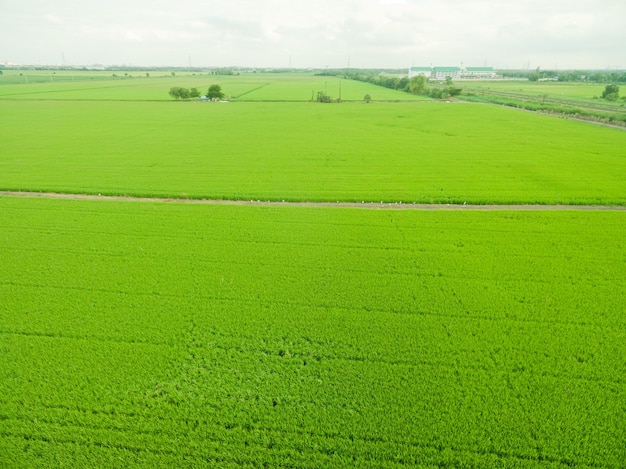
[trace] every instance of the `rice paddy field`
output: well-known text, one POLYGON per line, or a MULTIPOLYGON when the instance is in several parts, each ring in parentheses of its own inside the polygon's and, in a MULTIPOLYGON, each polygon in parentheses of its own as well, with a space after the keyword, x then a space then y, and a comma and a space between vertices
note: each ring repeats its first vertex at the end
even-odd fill
MULTIPOLYGON (((260 77, 271 84, 255 89, 253 82, 232 82, 241 98, 228 103, 167 102, 167 89, 197 79, 204 90, 214 77, 162 77, 162 96, 153 89, 140 96, 111 80, 0 85, 0 190, 104 195, 98 200, 0 196, 0 467, 220 467, 623 468, 626 460, 626 266, 626 132, 487 105, 422 101, 326 104, 272 101, 272 95, 310 89, 314 76, 260 77), (315 205, 315 201, 377 202, 459 204, 458 210, 365 209, 315 205), (582 204, 571 210, 514 210, 502 204, 582 204), (254 205, 248 200, 309 201, 301 206, 254 205), (499 210, 464 210, 462 203, 503 205, 499 210), (113 86, 93 100, 82 85, 113 86), (223 203, 189 203, 186 199, 223 199, 223 203), (127 201, 103 197, 123 194, 127 201), (133 196, 157 198, 139 202, 133 196)), ((375 96, 379 88, 359 82, 360 91, 375 96)))
POLYGON ((481 89, 485 89, 532 95, 556 97, 576 99, 586 99, 591 100, 601 96, 606 84, 569 82, 533 82, 526 80, 503 80, 501 81, 487 81, 465 82, 458 82, 461 87, 470 89, 474 88, 481 89))
POLYGON ((598 121, 622 126, 626 120, 626 103, 623 99, 612 102, 600 98, 605 88, 606 84, 554 82, 536 82, 513 80, 494 81, 460 82, 463 92, 464 99, 475 102, 479 101, 494 103, 536 111, 540 110, 558 115, 569 116, 575 116, 581 119, 598 121))
POLYGON ((7 190, 27 190, 146 196, 238 199, 452 203, 626 204, 626 132, 480 104, 427 102, 403 103, 344 103, 340 104, 241 102, 219 103, 177 102, 129 102, 25 101, 0 101, 2 156, 0 163, 0 188, 7 190))
POLYGON ((219 84, 227 97, 239 101, 255 101, 286 102, 315 100, 318 91, 323 91, 334 98, 340 98, 345 101, 362 101, 366 93, 370 94, 373 99, 379 101, 420 101, 426 98, 357 81, 343 80, 329 76, 317 76, 310 73, 305 74, 267 73, 247 73, 239 75, 212 75, 208 73, 184 73, 176 72, 174 77, 171 73, 155 72, 76 72, 76 74, 65 71, 54 74, 37 71, 8 71, 0 75, 0 100, 63 100, 98 101, 171 101, 168 91, 171 86, 196 87, 204 94, 211 84, 219 84))

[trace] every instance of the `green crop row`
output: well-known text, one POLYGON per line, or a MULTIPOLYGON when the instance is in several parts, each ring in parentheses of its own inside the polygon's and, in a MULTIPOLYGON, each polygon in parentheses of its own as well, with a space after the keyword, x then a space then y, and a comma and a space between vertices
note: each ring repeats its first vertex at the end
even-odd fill
POLYGON ((437 212, 135 203, 0 198, 0 467, 94 466, 131 467, 236 467, 576 467, 618 468, 624 460, 626 344, 625 244, 626 213, 604 211, 532 212, 437 212))

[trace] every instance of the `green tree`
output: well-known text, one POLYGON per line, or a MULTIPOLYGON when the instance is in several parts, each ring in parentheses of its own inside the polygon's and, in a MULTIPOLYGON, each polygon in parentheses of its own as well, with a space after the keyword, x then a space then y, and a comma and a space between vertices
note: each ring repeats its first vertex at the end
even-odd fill
POLYGON ((332 102, 332 98, 323 91, 318 91, 317 96, 317 102, 324 103, 330 103, 332 102))
POLYGON ((218 100, 224 98, 224 94, 221 89, 221 86, 217 84, 209 86, 206 97, 212 100, 218 100))
POLYGON ((394 89, 398 89, 400 80, 396 77, 387 77, 384 81, 384 86, 388 88, 394 89))
POLYGON ((602 98, 607 100, 610 101, 616 101, 619 97, 619 86, 616 84, 609 84, 611 85, 606 85, 605 89, 602 94, 602 98))
POLYGON ((448 88, 448 92, 450 96, 457 96, 461 94, 462 92, 462 88, 451 86, 449 87, 448 88))
POLYGON ((539 80, 540 76, 540 69, 538 66, 537 69, 533 72, 530 73, 528 77, 529 81, 533 81, 536 82, 539 80))
POLYGON ((194 87, 189 90, 189 94, 190 98, 196 98, 200 97, 200 91, 196 88, 194 87))
POLYGON ((411 78, 411 79, 408 85, 409 92, 413 94, 422 94, 426 93, 426 89, 427 79, 424 75, 419 75, 411 78))
POLYGON ((462 89, 454 86, 453 82, 451 77, 446 77, 445 84, 445 86, 442 91, 442 98, 446 98, 449 96, 451 97, 460 95, 462 93, 462 89))
POLYGON ((171 89, 170 87, 169 95, 175 99, 188 99, 191 97, 190 94, 190 90, 186 88, 178 87, 172 87, 171 89))
POLYGON ((441 99, 447 97, 447 93, 444 97, 444 90, 443 90, 439 88, 433 88, 428 91, 429 96, 435 99, 441 99))
POLYGON ((368 94, 367 93, 364 97, 365 104, 366 103, 370 103, 371 99, 371 96, 368 94))

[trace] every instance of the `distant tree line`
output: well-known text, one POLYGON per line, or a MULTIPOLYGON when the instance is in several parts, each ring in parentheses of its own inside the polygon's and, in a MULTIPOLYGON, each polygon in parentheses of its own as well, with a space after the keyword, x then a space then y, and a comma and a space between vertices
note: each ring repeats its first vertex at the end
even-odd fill
POLYGON ((462 89, 454 86, 449 76, 442 84, 444 86, 438 86, 438 82, 435 86, 428 86, 430 82, 426 76, 421 75, 411 78, 386 75, 377 70, 359 70, 355 71, 345 70, 332 70, 323 72, 316 74, 322 76, 332 76, 365 82, 391 89, 402 91, 413 94, 429 96, 436 99, 445 99, 449 97, 461 95, 462 89))
POLYGON ((552 80, 562 82, 580 82, 603 83, 626 83, 626 71, 596 71, 574 70, 563 71, 543 70, 538 68, 534 70, 504 71, 500 72, 504 78, 526 78, 531 81, 552 80))
MULTIPOLYGON (((506 78, 524 78, 532 81, 549 80, 568 82, 617 83, 626 83, 626 71, 622 70, 610 71, 612 70, 563 70, 559 71, 551 70, 543 70, 537 68, 533 70, 506 70, 497 72, 506 78)), ((405 87, 407 78, 398 78, 390 77, 389 75, 398 75, 405 72, 402 70, 360 69, 332 69, 319 72, 316 75, 342 77, 364 81, 371 82, 378 85, 401 90, 405 87), (376 77, 384 77, 384 79, 380 79, 376 77)))
POLYGON ((216 75, 222 75, 227 76, 240 75, 240 72, 227 68, 217 68, 211 72, 211 74, 216 75))
POLYGON ((410 78, 406 77, 396 77, 379 74, 378 75, 356 74, 346 73, 345 78, 366 82, 387 88, 406 92, 412 94, 429 96, 436 99, 445 99, 449 97, 461 95, 461 88, 455 87, 450 76, 445 81, 444 86, 432 86, 429 79, 426 76, 420 75, 410 78))

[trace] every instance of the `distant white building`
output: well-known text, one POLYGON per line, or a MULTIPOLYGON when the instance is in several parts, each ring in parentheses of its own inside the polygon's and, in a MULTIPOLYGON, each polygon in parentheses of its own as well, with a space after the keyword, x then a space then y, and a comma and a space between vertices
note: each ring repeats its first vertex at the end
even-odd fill
POLYGON ((462 72, 462 69, 459 67, 451 67, 445 66, 443 67, 433 67, 432 74, 431 72, 431 77, 436 80, 445 80, 446 78, 459 79, 462 72))
POLYGON ((463 69, 460 79, 494 79, 498 78, 495 70, 491 67, 467 67, 463 69))
POLYGON ((497 74, 492 67, 463 67, 448 66, 432 67, 413 67, 409 68, 408 77, 409 79, 420 75, 433 80, 444 80, 449 77, 454 80, 477 80, 494 79, 498 78, 497 74))
POLYGON ((420 76, 421 75, 427 77, 425 78, 430 78, 432 70, 432 67, 413 67, 409 68, 408 78, 410 79, 416 76, 420 76))

